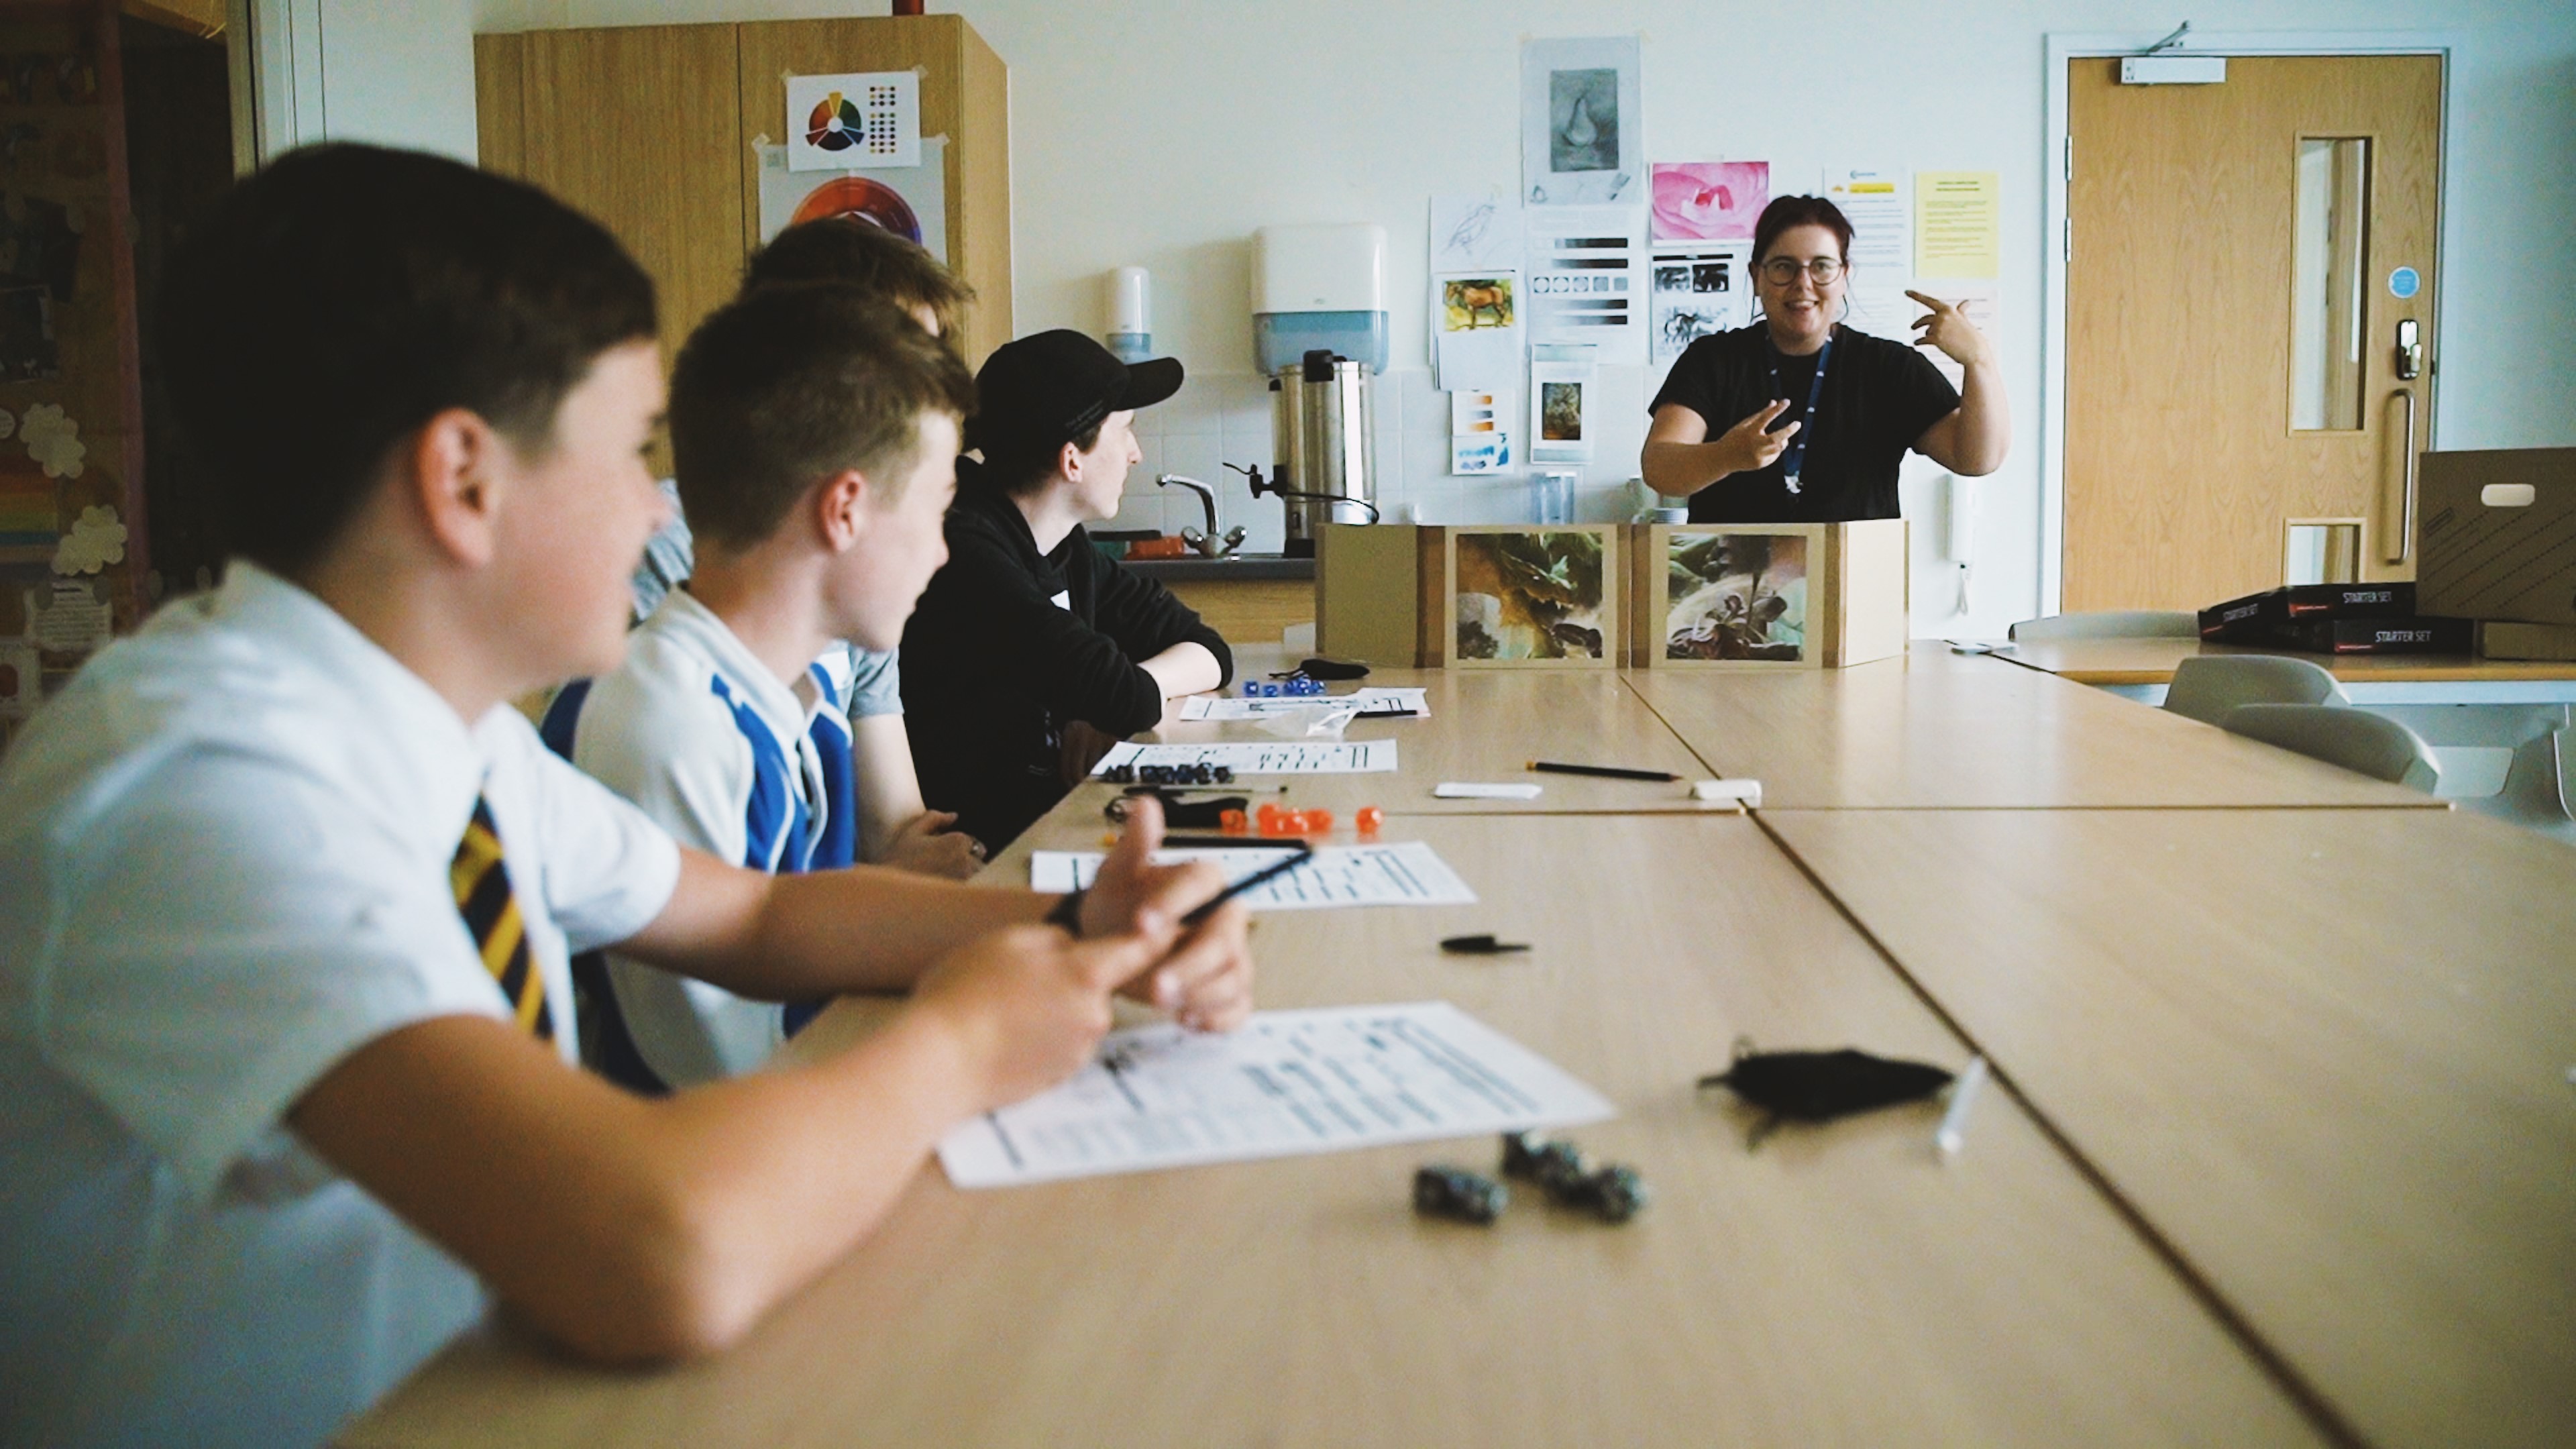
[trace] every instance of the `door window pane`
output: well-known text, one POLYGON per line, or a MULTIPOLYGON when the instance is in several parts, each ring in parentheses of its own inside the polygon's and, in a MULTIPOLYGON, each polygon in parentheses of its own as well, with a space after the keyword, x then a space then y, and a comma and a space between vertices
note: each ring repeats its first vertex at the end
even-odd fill
POLYGON ((2284 583, 2292 585, 2359 582, 2360 521, 2326 521, 2288 523, 2284 575, 2284 583))
POLYGON ((2296 178, 2292 336, 2292 426, 2294 430, 2353 430, 2361 426, 2363 371, 2363 294, 2370 142, 2365 138, 2303 138, 2299 143, 2296 178))

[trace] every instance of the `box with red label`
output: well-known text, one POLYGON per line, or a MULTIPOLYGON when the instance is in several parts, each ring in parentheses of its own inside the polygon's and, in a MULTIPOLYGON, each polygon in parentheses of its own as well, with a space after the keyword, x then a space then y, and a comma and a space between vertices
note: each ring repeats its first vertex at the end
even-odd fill
POLYGON ((2416 616, 2378 619, 2325 618, 2285 623, 2235 642, 2278 645, 2310 652, 2341 654, 2470 654, 2474 640, 2476 622, 2466 619, 2416 616))
POLYGON ((2258 642, 2265 631, 2295 622, 2347 618, 2400 618, 2415 615, 2417 604, 2414 584, 2402 582, 2376 582, 2299 585, 2278 588, 2224 603, 2199 611, 2199 633, 2205 639, 2220 642, 2258 642))

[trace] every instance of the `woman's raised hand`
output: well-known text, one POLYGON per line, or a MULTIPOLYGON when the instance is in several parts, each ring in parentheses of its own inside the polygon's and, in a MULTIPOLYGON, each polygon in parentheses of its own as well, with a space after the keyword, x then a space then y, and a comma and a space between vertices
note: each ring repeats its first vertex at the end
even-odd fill
POLYGON ((1905 295, 1928 308, 1928 313, 1915 319, 1911 325, 1924 333, 1914 341, 1917 346, 1934 346, 1963 367, 1992 359, 1991 343, 1961 312, 1956 305, 1920 292, 1908 290, 1905 295))

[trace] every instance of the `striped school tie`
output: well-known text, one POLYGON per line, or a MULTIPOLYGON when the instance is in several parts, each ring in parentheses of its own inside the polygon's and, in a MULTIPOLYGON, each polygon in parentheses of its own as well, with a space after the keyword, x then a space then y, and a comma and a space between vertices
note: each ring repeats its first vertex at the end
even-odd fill
POLYGON ((498 982, 520 1026, 543 1041, 552 1041, 554 1032, 541 974, 535 969, 488 802, 479 796, 451 866, 451 882, 458 908, 488 969, 498 982))

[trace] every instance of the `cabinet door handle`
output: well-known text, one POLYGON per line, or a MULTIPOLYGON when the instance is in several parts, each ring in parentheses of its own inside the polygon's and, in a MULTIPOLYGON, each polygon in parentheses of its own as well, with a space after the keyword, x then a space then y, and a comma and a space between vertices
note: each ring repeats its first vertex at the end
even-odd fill
POLYGON ((2416 490, 2415 403, 2411 389, 2395 389, 2389 396, 2388 402, 2401 405, 2402 419, 2392 431, 2389 439, 2395 446, 2395 467, 2384 470, 2397 495, 2393 500, 2383 497, 2386 515, 2394 518, 2397 526, 2383 535, 2382 559, 2388 565, 2403 565, 2410 555, 2415 524, 2416 490))

